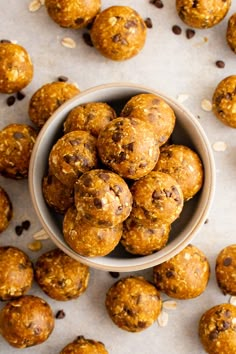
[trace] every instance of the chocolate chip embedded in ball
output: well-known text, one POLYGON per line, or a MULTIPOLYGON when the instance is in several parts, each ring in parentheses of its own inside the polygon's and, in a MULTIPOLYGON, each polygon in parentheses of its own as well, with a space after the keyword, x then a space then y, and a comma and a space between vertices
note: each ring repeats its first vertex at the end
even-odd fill
POLYGON ((216 262, 215 270, 217 282, 220 288, 224 294, 229 294, 235 296, 236 296, 236 244, 233 244, 228 246, 221 250, 217 257, 216 262))
POLYGON ((64 347, 60 353, 61 354, 68 354, 75 353, 80 354, 91 353, 108 354, 108 352, 105 347, 103 343, 99 341, 100 342, 90 339, 86 339, 86 338, 82 336, 78 336, 73 342, 68 344, 64 347))
POLYGON ((145 44, 146 36, 146 26, 144 21, 136 11, 127 6, 113 6, 106 9, 99 14, 97 16, 93 24, 91 31, 91 37, 94 47, 103 55, 113 60, 126 60, 138 54, 145 44))

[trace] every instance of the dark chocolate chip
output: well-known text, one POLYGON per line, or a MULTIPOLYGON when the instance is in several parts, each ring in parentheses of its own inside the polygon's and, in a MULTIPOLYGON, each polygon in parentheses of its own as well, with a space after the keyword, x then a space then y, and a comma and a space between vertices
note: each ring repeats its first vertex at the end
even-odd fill
POLYGON ((132 28, 133 27, 137 27, 137 22, 134 20, 128 20, 124 25, 125 28, 128 29, 132 28))
POLYGON ((119 33, 117 34, 116 34, 112 37, 112 41, 115 43, 118 43, 121 39, 121 34, 119 33))
POLYGON ((82 37, 84 41, 85 44, 91 47, 93 47, 93 42, 92 42, 90 34, 88 32, 84 32, 86 33, 83 33, 82 37))
POLYGON ((78 25, 80 25, 84 23, 84 18, 78 17, 80 18, 77 18, 74 22, 78 25))
POLYGON ((138 321, 138 328, 146 328, 147 324, 145 321, 138 321))
POLYGON ((75 146, 80 145, 81 141, 80 139, 72 139, 74 140, 69 140, 69 143, 73 146, 75 146))
POLYGON ((224 259, 223 263, 224 267, 225 265, 226 267, 231 265, 232 263, 232 258, 230 257, 228 257, 224 259))
POLYGON ((14 138, 18 140, 19 139, 20 139, 24 138, 24 134, 23 134, 20 132, 15 132, 13 135, 14 138))
POLYGON ((15 228, 15 233, 16 231, 17 236, 21 236, 23 232, 23 227, 21 225, 17 225, 15 228))
POLYGON ((223 331, 224 331, 230 328, 230 323, 226 321, 223 321, 222 325, 223 329, 223 331))
POLYGON ((172 192, 168 191, 167 189, 163 189, 164 192, 167 198, 171 197, 172 196, 172 192))
POLYGON ((145 22, 147 28, 151 29, 153 26, 153 25, 152 21, 150 17, 146 18, 144 22, 145 22))
POLYGON ((56 316, 55 314, 56 319, 63 319, 66 315, 64 311, 65 310, 59 310, 56 314, 56 316))
POLYGON ((11 41, 7 39, 2 39, 1 38, 0 43, 11 43, 11 41))
POLYGON ((190 39, 194 37, 195 35, 195 31, 192 29, 186 29, 186 35, 187 39, 190 39))
POLYGON ((154 5, 156 7, 160 9, 164 7, 164 5, 162 1, 163 0, 150 0, 150 3, 154 5))
POLYGON ((77 157, 73 155, 67 155, 63 156, 64 161, 69 164, 73 162, 77 161, 77 157))
POLYGON ((119 162, 122 162, 126 160, 126 153, 122 151, 122 152, 119 153, 119 160, 118 158, 119 162))
POLYGON ((209 219, 206 219, 204 223, 205 224, 207 224, 209 221, 209 219))
POLYGON ((114 142, 119 142, 122 138, 122 134, 119 132, 115 132, 112 136, 113 143, 114 142))
POLYGON ((104 173, 102 172, 98 174, 98 177, 104 181, 105 182, 107 182, 110 178, 109 174, 108 173, 104 173))
POLYGON ((198 0, 193 0, 192 8, 197 8, 198 2, 198 0))
POLYGON ((130 142, 132 143, 127 144, 126 147, 128 151, 133 152, 134 150, 134 142, 130 142))
POLYGON ((180 26, 176 25, 175 24, 172 28, 172 32, 177 35, 180 35, 182 32, 182 30, 180 26))
POLYGON ((58 77, 58 81, 61 82, 67 82, 68 81, 68 77, 67 77, 63 75, 62 75, 58 77))
POLYGON ((24 230, 28 230, 31 224, 29 220, 26 220, 22 222, 22 226, 24 230))
POLYGON ((14 105, 14 104, 16 100, 17 99, 13 96, 9 96, 6 101, 7 105, 10 106, 14 105))
POLYGON ((226 317, 229 318, 231 317, 232 313, 231 311, 227 309, 224 314, 225 314, 226 317))
POLYGON ((161 196, 161 194, 162 193, 156 190, 154 190, 154 192, 152 194, 152 199, 157 200, 161 199, 162 194, 161 196))
POLYGON ((174 277, 174 274, 172 270, 168 270, 166 273, 166 277, 169 278, 174 277))
POLYGON ((218 68, 224 68, 225 66, 225 62, 221 60, 217 60, 215 63, 218 68))
POLYGON ((103 205, 102 200, 98 198, 94 198, 94 206, 98 209, 102 209, 103 205))
POLYGON ((89 187, 91 187, 93 183, 92 184, 93 181, 91 177, 90 176, 86 176, 83 180, 83 182, 84 186, 89 187))
POLYGON ((218 331, 216 330, 212 330, 214 331, 210 332, 209 337, 210 340, 214 340, 218 338, 218 331))
POLYGON ((16 96, 17 100, 21 101, 22 100, 25 98, 25 95, 22 91, 18 91, 16 94, 16 96))

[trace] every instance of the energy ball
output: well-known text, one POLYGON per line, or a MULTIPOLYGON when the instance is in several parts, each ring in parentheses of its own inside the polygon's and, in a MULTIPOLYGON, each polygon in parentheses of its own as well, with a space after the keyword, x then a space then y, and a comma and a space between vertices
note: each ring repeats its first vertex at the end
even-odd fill
POLYGON ((33 269, 32 264, 28 256, 24 252, 17 248, 12 246, 7 246, 3 247, 0 247, 0 300, 11 300, 21 296, 25 294, 31 287, 33 280, 33 269))
POLYGON ((206 311, 202 316, 199 322, 199 336, 203 346, 206 352, 210 354, 236 354, 236 320, 235 322, 236 314, 236 307, 230 304, 221 304, 213 307, 206 311))
POLYGON ((175 179, 180 186, 182 190, 185 202, 190 199, 201 189, 203 182, 203 166, 201 161, 197 153, 196 153, 188 147, 183 145, 174 145, 162 146, 160 156, 154 170, 169 174, 175 179))
POLYGON ((11 221, 13 213, 12 204, 10 199, 8 195, 5 190, 1 187, 0 188, 0 233, 4 231, 8 226, 10 221, 11 221))
POLYGON ((0 93, 6 93, 8 94, 20 91, 30 83, 33 77, 33 65, 30 57, 26 49, 19 45, 6 42, 8 43, 0 43, 0 93))
POLYGON ((226 35, 227 42, 230 48, 236 53, 236 13, 234 13, 230 18, 228 21, 228 23, 226 35))
POLYGON ((132 206, 132 196, 126 182, 118 175, 110 171, 99 169, 95 170, 92 170, 82 175, 75 184, 75 206, 80 214, 90 225, 103 228, 109 227, 113 227, 123 222, 130 214, 132 206))
POLYGON ((53 174, 49 173, 48 175, 43 178, 42 189, 44 198, 47 204, 55 211, 59 213, 64 214, 68 208, 72 206, 74 202, 73 192, 73 188, 68 187, 57 179, 53 174))
POLYGON ((104 164, 124 178, 134 179, 138 179, 148 174, 155 166, 159 156, 159 148, 157 140, 150 124, 139 119, 133 118, 116 118, 107 125, 103 131, 99 135, 97 143, 98 151, 99 156, 104 164))
POLYGON ((183 208, 183 194, 179 185, 174 178, 167 174, 162 172, 152 171, 146 176, 137 181, 132 185, 131 190, 133 197, 132 217, 138 220, 143 226, 154 227, 162 222, 163 223, 170 224, 178 218, 183 208))
POLYGON ((139 332, 151 326, 156 320, 161 310, 162 302, 158 290, 151 284, 142 277, 134 277, 130 276, 122 279, 115 283, 107 292, 105 303, 106 308, 110 317, 115 324, 122 329, 131 332, 139 332))
POLYGON ((89 267, 73 259, 67 255, 62 251, 58 249, 54 249, 41 255, 38 259, 35 266, 35 278, 38 284, 45 293, 50 297, 56 300, 61 301, 65 301, 77 298, 87 289, 89 278, 89 267))
POLYGON ((121 115, 123 117, 132 117, 137 118, 150 123, 158 141, 159 146, 163 145, 169 138, 174 128, 176 119, 175 114, 171 107, 161 98, 156 95, 148 93, 144 93, 132 97, 126 104, 122 110, 121 115))
POLYGON ((223 20, 227 13, 231 5, 231 0, 211 0, 213 1, 205 0, 176 0, 176 6, 177 12, 182 21, 189 26, 196 28, 204 29, 212 27, 216 25, 223 20))
POLYGON ((228 294, 233 295, 231 296, 236 296, 236 244, 235 244, 227 246, 223 249, 222 250, 217 257, 216 262, 215 270, 217 282, 220 288, 225 295, 228 294))
POLYGON ((93 340, 91 339, 87 339, 83 336, 79 336, 78 338, 64 347, 60 353, 61 354, 108 354, 108 352, 102 342, 93 340))
POLYGON ((210 268, 209 263, 204 253, 196 247, 192 245, 189 245, 178 254, 167 261, 154 267, 153 272, 154 283, 158 290, 162 291, 172 298, 181 299, 191 299, 201 295, 205 291, 210 275, 210 268))
POLYGON ((232 75, 227 77, 220 82, 217 86, 214 92, 212 101, 213 105, 212 108, 214 113, 216 117, 226 125, 236 129, 236 93, 235 95, 236 89, 236 75, 232 75))
POLYGON ((28 177, 28 173, 29 165, 31 154, 37 135, 35 130, 31 127, 27 125, 23 124, 10 124, 0 131, 0 174, 6 177, 16 179, 20 179, 28 177))
POLYGON ((67 133, 71 131, 78 130, 85 130, 90 132, 93 136, 97 138, 101 130, 103 130, 108 123, 112 120, 116 118, 116 113, 113 108, 106 103, 100 102, 91 102, 80 105, 71 110, 67 117, 64 123, 64 133, 67 133))
POLYGON ((82 219, 75 208, 71 207, 66 213, 64 218, 63 225, 63 231, 64 239, 73 250, 81 255, 85 257, 93 257, 104 256, 108 254, 116 247, 120 240, 122 235, 122 223, 121 223, 111 228, 102 227, 104 228, 94 226, 87 223, 82 219))
POLYGON ((84 0, 45 0, 45 5, 47 9, 49 15, 56 23, 62 27, 77 29, 84 28, 90 23, 100 10, 101 4, 101 0, 88 0, 90 1, 84 0))
POLYGON ((58 108, 64 103, 71 98, 78 94, 80 91, 75 85, 65 82, 53 82, 44 85, 36 91, 33 95, 30 100, 28 113, 31 120, 37 127, 41 128, 50 117, 56 110, 58 108))
POLYGON ((75 182, 83 173, 97 166, 97 161, 96 140, 89 132, 83 131, 75 131, 68 133, 59 139, 53 147, 50 153, 49 158, 49 168, 52 174, 56 176, 61 182, 67 186, 67 188, 72 189, 75 182))
POLYGON ((141 255, 148 255, 153 253, 163 248, 166 244, 168 240, 169 234, 171 228, 169 224, 160 223, 159 225, 155 225, 155 227, 145 227, 139 222, 135 219, 130 216, 124 223, 123 232, 121 240, 122 245, 125 247, 126 251, 132 254, 141 255))
POLYGON ((146 38, 146 26, 144 21, 136 11, 127 6, 113 6, 106 9, 99 14, 97 16, 93 24, 91 31, 91 39, 95 48, 104 56, 110 59, 120 61, 131 58, 138 54, 144 46, 146 38))
POLYGON ((0 332, 6 341, 12 346, 18 348, 24 348, 40 344, 46 341, 54 328, 54 315, 48 303, 39 297, 29 295, 26 295, 7 303, 0 312, 0 332))

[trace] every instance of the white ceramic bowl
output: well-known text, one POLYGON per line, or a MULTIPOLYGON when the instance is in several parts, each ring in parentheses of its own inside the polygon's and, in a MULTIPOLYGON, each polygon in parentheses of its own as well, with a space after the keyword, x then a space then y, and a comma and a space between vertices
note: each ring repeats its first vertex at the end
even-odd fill
POLYGON ((145 269, 164 262, 178 253, 191 242, 198 232, 206 219, 210 207, 213 199, 215 184, 215 168, 214 161, 210 145, 204 132, 197 119, 186 109, 181 104, 157 91, 143 86, 127 83, 113 83, 99 86, 89 89, 79 94, 61 106, 46 123, 40 132, 33 150, 30 164, 29 177, 29 184, 30 192, 33 204, 40 221, 43 227, 57 246, 70 256, 92 267, 108 271, 125 271, 125 272, 145 269), (42 192, 42 179, 47 169, 49 152, 56 141, 62 134, 62 126, 66 116, 74 107, 80 104, 95 101, 104 101, 114 107, 119 114, 124 105, 131 97, 141 93, 153 93, 163 98, 172 108, 175 112, 177 120, 173 135, 173 143, 186 145, 195 150, 200 156, 202 160, 204 168, 204 183, 200 192, 192 199, 186 203, 179 219, 172 224, 172 229, 168 244, 161 250, 151 255, 145 256, 136 256, 126 253, 122 246, 117 246, 115 250, 107 256, 94 258, 82 257, 71 249, 64 240, 62 232, 62 218, 53 212, 46 204, 42 192))

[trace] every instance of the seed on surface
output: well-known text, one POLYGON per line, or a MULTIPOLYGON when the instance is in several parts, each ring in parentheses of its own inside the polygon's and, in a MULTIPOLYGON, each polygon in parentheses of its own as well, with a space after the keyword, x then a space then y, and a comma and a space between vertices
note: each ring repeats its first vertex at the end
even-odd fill
POLYGON ((88 32, 84 32, 86 33, 83 33, 82 38, 83 36, 84 43, 91 47, 93 47, 93 45, 90 34, 88 32))
POLYGON ((218 141, 213 144, 213 149, 218 152, 222 152, 226 150, 227 148, 227 144, 223 141, 218 141))
POLYGON ((33 236, 34 239, 37 240, 45 240, 49 238, 49 237, 45 231, 46 230, 41 229, 40 231, 36 232, 33 236))
POLYGON ((182 30, 180 26, 176 25, 174 25, 173 27, 172 25, 172 30, 174 34, 179 35, 182 33, 182 30))
POLYGON ((168 313, 164 311, 161 311, 160 315, 158 316, 157 321, 160 327, 164 327, 167 326, 169 317, 168 313))
POLYGON ((16 100, 17 99, 13 96, 9 96, 6 101, 7 105, 10 106, 14 105, 14 104, 16 100))
POLYGON ((218 68, 224 68, 225 66, 225 62, 221 60, 217 60, 215 63, 218 68))
POLYGON ((17 236, 21 236, 23 232, 23 227, 21 225, 17 225, 15 228, 15 233, 16 231, 17 236))
POLYGON ((42 247, 42 242, 41 244, 40 240, 36 240, 28 244, 28 249, 35 252, 39 251, 42 247))
POLYGON ((119 272, 109 272, 109 274, 110 274, 112 278, 117 278, 121 275, 120 274, 119 272))
POLYGON ((205 111, 209 112, 212 111, 212 105, 211 101, 207 100, 208 99, 203 99, 201 102, 201 108, 205 111))
POLYGON ((68 77, 67 77, 63 75, 62 75, 58 77, 58 81, 61 82, 67 82, 68 81, 68 77))
POLYGON ((147 27, 148 28, 152 28, 153 26, 153 25, 152 21, 150 17, 149 17, 144 20, 146 21, 144 21, 147 27))
POLYGON ((190 38, 194 37, 195 33, 196 32, 192 29, 186 29, 186 35, 187 39, 192 39, 190 38))
POLYGON ((25 94, 21 91, 18 91, 16 94, 16 98, 20 101, 24 99, 25 98, 25 94))
POLYGON ((28 6, 28 8, 30 12, 34 12, 40 9, 40 8, 42 4, 40 0, 34 0, 30 2, 28 6))
POLYGON ((235 306, 236 306, 236 296, 231 296, 229 300, 229 303, 235 306))
POLYGON ((166 300, 165 302, 164 300, 162 305, 164 309, 169 310, 175 310, 177 307, 177 302, 173 300, 166 300))
POLYGON ((26 220, 22 222, 22 226, 24 230, 28 230, 31 224, 29 220, 26 220))
POLYGON ((163 0, 150 0, 150 3, 154 5, 156 7, 160 9, 164 7, 164 5, 162 1, 163 0))
POLYGON ((56 314, 56 316, 55 314, 56 319, 63 319, 66 315, 64 311, 65 310, 59 310, 56 314))
POLYGON ((63 39, 62 37, 61 44, 65 47, 70 48, 72 49, 76 47, 76 43, 72 38, 68 37, 64 37, 63 39))

